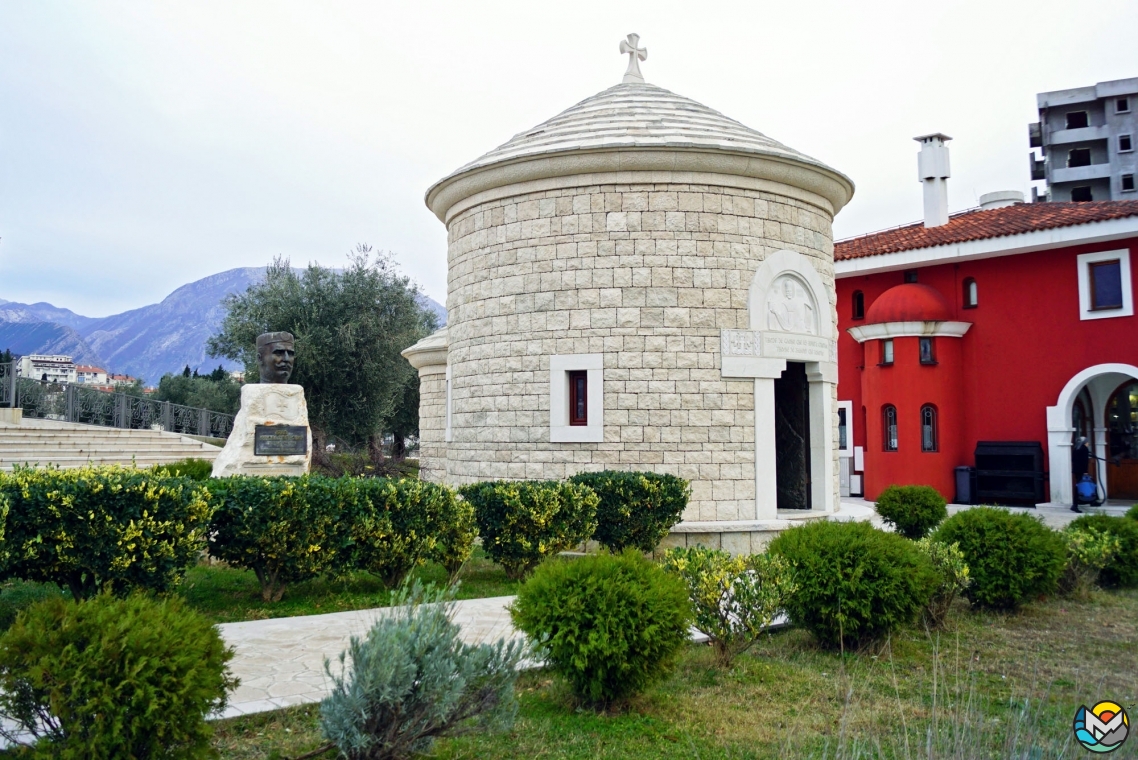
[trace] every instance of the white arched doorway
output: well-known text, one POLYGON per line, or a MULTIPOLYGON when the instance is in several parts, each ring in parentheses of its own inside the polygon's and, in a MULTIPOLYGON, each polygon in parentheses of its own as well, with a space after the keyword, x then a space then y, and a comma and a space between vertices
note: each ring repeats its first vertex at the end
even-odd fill
POLYGON ((1091 461, 1096 470, 1096 479, 1105 491, 1107 482, 1103 461, 1107 455, 1107 430, 1104 416, 1105 408, 1113 391, 1128 380, 1138 380, 1138 367, 1126 364, 1100 364, 1083 370, 1071 378, 1060 393, 1056 405, 1046 408, 1047 421, 1051 503, 1069 505, 1073 503, 1073 489, 1070 461, 1074 430, 1072 414, 1076 399, 1085 388, 1089 396, 1091 409, 1087 410, 1089 418, 1094 421, 1091 439, 1091 450, 1096 459, 1091 461))

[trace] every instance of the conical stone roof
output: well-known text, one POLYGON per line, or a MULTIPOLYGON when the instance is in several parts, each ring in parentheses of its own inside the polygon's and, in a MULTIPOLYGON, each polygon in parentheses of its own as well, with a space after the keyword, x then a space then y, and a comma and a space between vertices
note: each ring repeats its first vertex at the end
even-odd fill
POLYGON ((452 206, 464 198, 502 184, 596 172, 659 171, 704 172, 741 175, 783 182, 825 196, 835 213, 852 197, 853 183, 838 171, 698 102, 648 83, 622 83, 589 97, 543 123, 525 131, 435 183, 427 192, 426 203, 444 222, 452 206), (744 161, 716 161, 707 155, 733 156, 744 161), (793 167, 810 170, 805 174, 788 170, 793 167))

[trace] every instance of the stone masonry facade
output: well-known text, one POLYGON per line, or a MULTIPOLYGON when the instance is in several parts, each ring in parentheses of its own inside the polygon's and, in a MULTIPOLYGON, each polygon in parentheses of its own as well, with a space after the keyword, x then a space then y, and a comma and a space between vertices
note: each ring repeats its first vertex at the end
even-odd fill
MULTIPOLYGON (((489 479, 559 479, 583 470, 630 469, 673 473, 692 481, 692 496, 684 521, 754 520, 754 388, 751 380, 725 380, 721 375, 720 330, 749 328, 748 291, 761 260, 778 249, 791 249, 808 257, 825 283, 835 324, 830 212, 780 193, 709 185, 669 184, 607 184, 533 192, 475 205, 450 219, 448 318, 452 440, 445 444, 446 482, 456 484, 489 479), (593 443, 550 443, 550 355, 603 353, 604 442, 593 443)), ((445 378, 439 373, 424 378, 421 415, 424 444, 443 436, 433 428, 445 424, 445 378)), ((435 453, 423 450, 433 478, 435 453)))

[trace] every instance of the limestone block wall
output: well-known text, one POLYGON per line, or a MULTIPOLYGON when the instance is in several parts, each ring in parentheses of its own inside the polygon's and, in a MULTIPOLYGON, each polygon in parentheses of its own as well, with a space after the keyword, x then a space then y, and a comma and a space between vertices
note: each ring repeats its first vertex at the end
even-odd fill
POLYGON ((445 412, 446 404, 446 365, 432 365, 420 368, 419 373, 420 380, 419 461, 421 479, 438 483, 444 482, 446 478, 445 412))
POLYGON ((524 193, 472 206, 450 219, 448 316, 452 439, 447 445, 447 481, 456 484, 492 478, 561 478, 578 471, 617 468, 670 472, 692 480, 693 493, 685 521, 754 519, 754 387, 752 381, 721 378, 720 330, 749 328, 748 289, 758 264, 773 251, 787 247, 810 258, 827 287, 834 325, 831 215, 824 209, 782 194, 757 190, 671 182, 659 184, 601 184, 524 193), (549 443, 549 360, 551 355, 604 353, 604 441, 599 443, 549 443))

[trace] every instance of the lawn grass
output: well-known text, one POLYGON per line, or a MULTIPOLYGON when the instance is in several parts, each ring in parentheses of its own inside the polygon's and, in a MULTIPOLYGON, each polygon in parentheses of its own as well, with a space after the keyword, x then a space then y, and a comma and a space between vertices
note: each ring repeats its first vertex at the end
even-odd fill
MULTIPOLYGON (((327 613, 387 606, 391 594, 374 575, 359 571, 337 578, 322 576, 312 580, 289 585, 281 601, 270 603, 262 601, 260 585, 252 571, 227 566, 223 563, 202 563, 190 569, 176 591, 195 609, 217 623, 221 623, 327 613)), ((506 578, 504 570, 489 559, 479 546, 460 574, 459 599, 482 598, 515 594, 520 584, 506 578)), ((447 584, 447 573, 439 564, 427 563, 412 574, 424 583, 447 584)))
MULTIPOLYGON (((513 731, 497 736, 476 735, 438 742, 431 756, 446 760, 492 757, 595 760, 599 758, 936 757, 1012 757, 1011 739, 1019 729, 1018 750, 1033 743, 1038 751, 1030 757, 1082 757, 1088 754, 1071 743, 1071 724, 1077 706, 1110 698, 1138 716, 1138 590, 1094 593, 1086 603, 1059 598, 1030 604, 1017 614, 971 612, 960 602, 944 632, 905 631, 871 651, 843 654, 818 648, 807 632, 792 628, 768 636, 728 670, 716 670, 712 651, 707 646, 690 646, 672 676, 633 700, 622 713, 602 714, 576 708, 563 686, 545 671, 524 672, 518 682, 519 716, 513 731), (925 752, 925 731, 937 719, 939 752, 925 752)), ((218 722, 215 745, 223 757, 244 760, 295 756, 321 745, 316 705, 218 722)), ((1138 757, 1138 741, 1134 737, 1111 757, 1138 757)))

